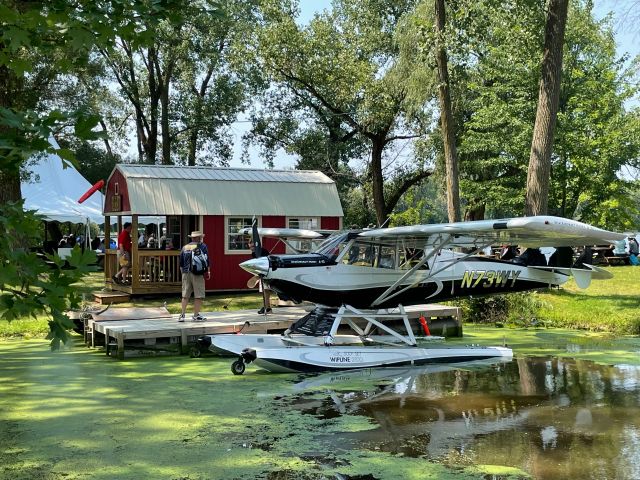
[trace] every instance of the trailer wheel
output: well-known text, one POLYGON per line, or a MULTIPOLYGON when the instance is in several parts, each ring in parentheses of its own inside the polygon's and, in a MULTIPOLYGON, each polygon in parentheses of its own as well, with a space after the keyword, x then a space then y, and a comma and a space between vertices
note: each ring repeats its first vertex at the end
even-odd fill
POLYGON ((199 348, 194 346, 195 347, 191 347, 190 352, 190 357, 193 358, 197 358, 201 357, 202 353, 200 349, 199 348))
POLYGON ((245 366, 244 362, 240 359, 235 361, 231 364, 231 370, 234 375, 241 375, 243 374, 245 370, 245 366))

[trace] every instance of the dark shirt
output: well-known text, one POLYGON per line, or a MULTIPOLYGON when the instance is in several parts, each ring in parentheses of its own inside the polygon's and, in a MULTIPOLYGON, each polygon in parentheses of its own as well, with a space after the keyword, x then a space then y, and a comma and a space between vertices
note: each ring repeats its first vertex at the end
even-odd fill
POLYGON ((181 252, 179 258, 180 268, 182 273, 187 273, 191 271, 191 256, 192 252, 196 247, 200 247, 202 251, 207 257, 207 267, 210 267, 210 262, 208 258, 208 249, 206 244, 194 242, 191 242, 182 247, 181 252))

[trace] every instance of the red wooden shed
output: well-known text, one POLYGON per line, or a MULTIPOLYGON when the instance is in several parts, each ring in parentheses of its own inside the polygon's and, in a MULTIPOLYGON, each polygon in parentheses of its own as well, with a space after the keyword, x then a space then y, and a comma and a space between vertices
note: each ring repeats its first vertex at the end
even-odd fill
MULTIPOLYGON (((133 242, 131 277, 131 285, 112 285, 113 288, 133 294, 146 293, 180 292, 180 275, 177 265, 179 249, 188 239, 187 235, 194 230, 203 230, 213 266, 211 279, 206 283, 207 290, 245 290, 250 276, 237 265, 251 256, 246 237, 237 234, 242 229, 251 226, 252 218, 256 216, 260 227, 300 228, 330 230, 342 229, 343 213, 335 183, 321 172, 296 170, 274 170, 120 164, 114 168, 107 182, 104 207, 105 223, 105 236, 117 237, 117 232, 110 232, 111 217, 116 216, 119 231, 125 221, 131 221, 133 242), (136 239, 141 217, 152 218, 165 243, 154 248, 139 247, 136 239), (173 243, 172 248, 164 248, 167 243, 173 243)), ((107 250, 105 257, 105 281, 110 283, 117 264, 117 250, 107 250)), ((285 245, 266 238, 263 245, 273 253, 285 253, 285 245)))

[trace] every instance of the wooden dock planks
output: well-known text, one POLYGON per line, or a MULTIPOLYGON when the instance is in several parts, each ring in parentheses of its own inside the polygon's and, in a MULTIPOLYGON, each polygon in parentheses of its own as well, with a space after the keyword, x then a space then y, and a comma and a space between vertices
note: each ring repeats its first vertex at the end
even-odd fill
POLYGON ((111 309, 87 321, 87 334, 86 343, 92 346, 104 346, 107 354, 114 354, 120 359, 124 358, 125 351, 128 347, 153 351, 153 345, 161 345, 154 350, 170 350, 175 349, 177 353, 185 353, 198 337, 206 334, 223 333, 233 333, 241 330, 246 333, 267 333, 273 331, 283 331, 295 321, 305 315, 307 311, 300 307, 289 307, 275 310, 273 314, 266 316, 257 314, 255 310, 224 311, 216 312, 202 312, 208 319, 204 322, 194 322, 190 321, 178 322, 178 314, 171 314, 165 309, 127 308, 111 309), (246 321, 251 323, 244 327, 246 321), (165 347, 172 344, 172 348, 165 347))

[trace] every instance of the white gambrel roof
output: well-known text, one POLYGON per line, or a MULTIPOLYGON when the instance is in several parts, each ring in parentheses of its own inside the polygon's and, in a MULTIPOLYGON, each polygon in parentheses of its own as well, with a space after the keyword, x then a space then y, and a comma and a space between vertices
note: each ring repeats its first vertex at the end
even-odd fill
POLYGON ((298 170, 270 170, 227 168, 144 165, 121 164, 116 166, 126 179, 132 214, 149 215, 260 215, 295 216, 344 216, 335 182, 321 172, 298 170))

